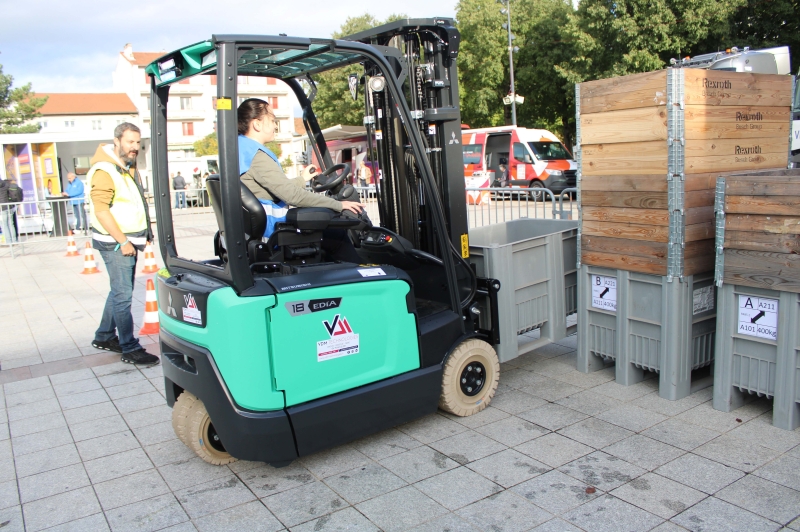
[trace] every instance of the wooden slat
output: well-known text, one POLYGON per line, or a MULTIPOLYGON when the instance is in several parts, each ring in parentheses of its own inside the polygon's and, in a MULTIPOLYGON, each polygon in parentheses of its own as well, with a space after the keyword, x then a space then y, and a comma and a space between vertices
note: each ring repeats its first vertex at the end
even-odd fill
POLYGON ((750 176, 744 175, 726 176, 725 191, 725 196, 782 196, 786 195, 795 196, 800 196, 800 170, 777 169, 772 172, 750 176))
POLYGON ((715 259, 713 255, 708 256, 702 256, 684 260, 683 273, 684 276, 690 276, 707 272, 713 272, 715 267, 715 259))
POLYGON ((726 282, 775 290, 795 292, 800 292, 800 255, 763 252, 746 250, 726 249, 724 253, 724 263, 723 282, 726 282))
MULTIPOLYGON (((762 214, 767 213, 770 215, 784 215, 800 217, 800 196, 738 196, 725 194, 725 214, 732 213, 762 214)), ((798 183, 798 189, 800 189, 800 183, 798 183)))
POLYGON ((667 140, 667 115, 665 106, 634 109, 621 110, 590 114, 582 113, 580 117, 581 123, 581 144, 594 144, 667 140))
POLYGON ((666 172, 658 174, 640 175, 605 175, 601 176, 583 175, 581 179, 581 188, 582 194, 586 191, 597 191, 620 192, 632 191, 649 192, 667 192, 668 188, 666 177, 666 172))
POLYGON ((583 221, 590 221, 639 224, 669 226, 669 211, 662 209, 645 209, 629 208, 595 207, 586 206, 582 208, 583 221))
POLYGON ((725 231, 738 231, 761 232, 775 234, 800 234, 800 217, 757 215, 751 214, 726 214, 725 219, 725 231))
POLYGON ((666 91, 666 70, 659 70, 650 72, 633 74, 597 80, 582 82, 580 86, 581 106, 584 98, 616 94, 629 92, 633 92, 644 89, 649 89, 666 91))
POLYGON ((726 230, 724 236, 724 248, 739 249, 778 253, 800 253, 800 234, 777 234, 760 232, 740 231, 726 230))
MULTIPOLYGON (((668 198, 666 192, 652 192, 648 191, 642 192, 634 191, 616 192, 604 191, 584 190, 581 194, 581 205, 586 206, 611 207, 622 207, 652 209, 668 209, 668 198)), ((712 195, 712 205, 713 203, 713 193, 712 195)))
POLYGON ((699 224, 706 222, 713 221, 715 217, 713 204, 712 206, 697 207, 685 209, 685 217, 684 224, 688 226, 699 224))
POLYGON ((667 143, 663 141, 653 141, 611 144, 582 145, 582 174, 586 175, 667 174, 667 143))
POLYGON ((791 116, 789 107, 748 107, 692 105, 685 107, 685 132, 684 136, 687 140, 706 139, 719 139, 724 138, 735 139, 771 138, 789 135, 789 129, 791 116))
POLYGON ((777 138, 766 138, 762 137, 754 139, 703 139, 687 141, 685 145, 685 154, 686 158, 726 156, 745 158, 745 163, 748 156, 764 155, 774 153, 788 153, 789 133, 782 134, 777 138), (754 150, 749 154, 747 150, 754 150))
POLYGON ((771 106, 790 106, 792 95, 792 82, 789 76, 728 72, 724 71, 693 69, 684 69, 684 105, 696 105, 771 106))
POLYGON ((684 250, 684 259, 692 259, 700 257, 710 257, 713 261, 715 257, 715 239, 707 239, 690 242, 686 242, 684 250))
POLYGON ((766 169, 785 168, 788 163, 788 139, 784 143, 786 151, 741 156, 737 155, 686 157, 685 164, 685 173, 729 172, 766 169))
POLYGON ((669 230, 668 226, 647 225, 590 221, 584 219, 582 223, 582 233, 589 235, 659 242, 669 242, 669 230))
POLYGON ((582 252, 595 252, 643 257, 666 261, 668 252, 668 243, 615 238, 597 236, 581 234, 581 248, 582 252))
POLYGON ((685 192, 715 190, 717 177, 722 174, 719 172, 712 172, 710 173, 689 174, 685 175, 684 190, 685 192))
POLYGON ((618 269, 656 275, 666 275, 667 271, 666 259, 661 260, 650 258, 612 253, 589 252, 582 253, 581 260, 584 264, 614 269, 618 269))
POLYGON ((684 198, 684 207, 689 208, 707 206, 713 206, 715 199, 715 189, 706 189, 704 190, 699 190, 686 192, 684 198))
POLYGON ((714 238, 715 234, 715 221, 709 221, 707 222, 690 225, 686 225, 684 234, 686 242, 690 242, 704 240, 714 238))

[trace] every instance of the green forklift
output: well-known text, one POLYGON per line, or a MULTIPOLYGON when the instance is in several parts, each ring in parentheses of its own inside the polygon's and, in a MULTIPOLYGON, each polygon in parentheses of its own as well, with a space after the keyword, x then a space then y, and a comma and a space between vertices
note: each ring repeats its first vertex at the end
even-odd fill
POLYGON ((284 465, 296 459, 405 423, 442 409, 462 417, 484 410, 494 395, 499 379, 497 306, 498 280, 478 278, 470 266, 457 69, 460 36, 451 19, 406 19, 338 40, 281 36, 219 35, 165 55, 145 68, 151 83, 152 152, 159 247, 166 267, 157 275, 161 350, 167 402, 173 409, 173 426, 178 437, 208 463, 225 464, 240 459, 284 465), (255 196, 241 184, 237 148, 237 80, 239 76, 273 77, 286 82, 298 99, 310 143, 322 169, 311 185, 314 191, 342 200, 358 199, 357 191, 346 182, 351 170, 348 164, 334 164, 313 110, 316 88, 315 75, 332 70, 348 79, 352 93, 364 93, 364 122, 375 166, 378 224, 364 214, 356 216, 318 208, 293 208, 268 236, 266 214, 255 196), (167 160, 167 106, 171 86, 198 75, 216 76, 219 174, 208 177, 207 186, 219 230, 214 237, 214 256, 195 261, 180 255, 171 210, 167 160), (334 261, 321 248, 322 232, 332 227, 346 230, 360 258, 359 264, 334 261))

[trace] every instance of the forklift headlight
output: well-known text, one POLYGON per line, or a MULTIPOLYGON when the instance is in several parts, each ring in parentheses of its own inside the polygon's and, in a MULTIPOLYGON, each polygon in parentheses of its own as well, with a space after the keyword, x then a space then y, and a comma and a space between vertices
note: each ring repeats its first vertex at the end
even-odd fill
POLYGON ((212 51, 208 53, 203 56, 201 64, 203 68, 216 63, 217 58, 216 57, 216 50, 212 50, 212 51))
POLYGON ((384 90, 386 83, 385 78, 381 76, 375 76, 370 78, 369 84, 370 88, 374 92, 381 92, 384 90))

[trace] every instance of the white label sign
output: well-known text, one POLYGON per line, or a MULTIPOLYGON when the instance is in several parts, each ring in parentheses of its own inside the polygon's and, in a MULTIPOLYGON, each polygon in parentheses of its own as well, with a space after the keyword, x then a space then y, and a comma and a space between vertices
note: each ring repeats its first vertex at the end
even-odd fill
POLYGON ((707 286, 709 287, 700 288, 693 290, 693 315, 708 311, 713 309, 715 305, 714 298, 714 286, 707 286))
POLYGON ((358 271, 362 277, 367 277, 386 276, 385 271, 381 268, 370 268, 366 269, 358 269, 358 271))
POLYGON ((609 311, 616 312, 617 308, 617 295, 616 278, 612 277, 596 275, 591 275, 592 291, 592 307, 609 311))
POLYGON ((739 295, 738 314, 738 333, 745 335, 773 340, 777 341, 778 321, 778 307, 779 301, 776 299, 765 298, 743 295, 739 295))
POLYGON ((318 362, 320 362, 359 353, 360 344, 359 343, 359 334, 351 333, 335 336, 330 339, 317 342, 317 350, 318 362))

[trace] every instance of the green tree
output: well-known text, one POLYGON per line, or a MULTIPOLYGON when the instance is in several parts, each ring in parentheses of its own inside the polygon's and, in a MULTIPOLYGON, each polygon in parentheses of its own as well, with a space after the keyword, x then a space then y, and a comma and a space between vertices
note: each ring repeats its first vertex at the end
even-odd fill
POLYGON ((193 146, 196 156, 216 155, 219 152, 218 143, 216 132, 212 132, 200 140, 194 142, 193 146))
MULTIPOLYGON (((353 65, 343 68, 326 71, 315 76, 318 92, 313 104, 315 115, 322 129, 340 124, 345 125, 359 125, 363 124, 364 108, 364 87, 360 85, 357 99, 353 100, 349 89, 348 78, 350 73, 356 73, 360 76, 364 73, 359 65, 353 65)), ((363 31, 379 25, 406 18, 406 15, 392 14, 383 23, 368 13, 359 16, 348 17, 338 30, 332 34, 333 38, 337 39, 363 31)))
POLYGON ((40 126, 36 124, 25 124, 31 120, 40 116, 39 109, 46 103, 47 97, 36 98, 30 83, 12 89, 13 76, 4 74, 0 64, 0 133, 34 133, 40 131, 40 126))
MULTIPOLYGON (((748 0, 747 4, 736 10, 731 18, 727 40, 722 43, 722 48, 734 46, 742 47, 749 46, 754 49, 786 45, 790 47, 790 55, 792 63, 791 71, 796 74, 800 65, 800 2, 796 0, 748 0)), ((713 51, 720 49, 718 45, 706 51, 713 51)))
POLYGON ((279 143, 275 141, 272 141, 265 144, 265 147, 274 153, 279 160, 282 154, 282 149, 279 143))

